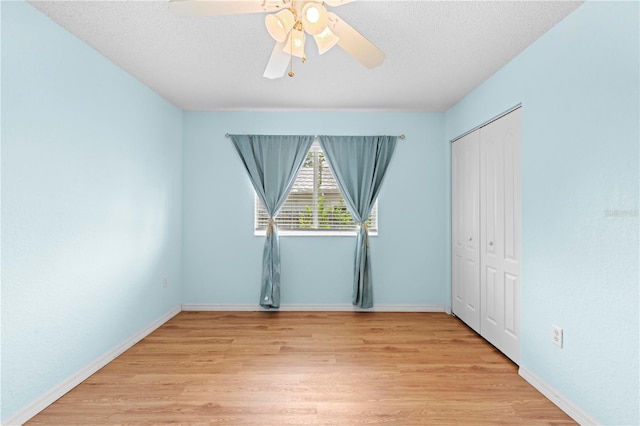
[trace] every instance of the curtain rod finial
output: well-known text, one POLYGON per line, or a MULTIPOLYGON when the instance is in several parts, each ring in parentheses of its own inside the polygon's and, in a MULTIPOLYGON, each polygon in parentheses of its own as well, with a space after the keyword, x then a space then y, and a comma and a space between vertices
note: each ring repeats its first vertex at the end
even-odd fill
POLYGON ((397 137, 400 139, 405 139, 405 135, 403 134, 402 134, 397 137))
POLYGON ((225 137, 228 138, 230 137, 230 134, 229 133, 225 133, 225 137))

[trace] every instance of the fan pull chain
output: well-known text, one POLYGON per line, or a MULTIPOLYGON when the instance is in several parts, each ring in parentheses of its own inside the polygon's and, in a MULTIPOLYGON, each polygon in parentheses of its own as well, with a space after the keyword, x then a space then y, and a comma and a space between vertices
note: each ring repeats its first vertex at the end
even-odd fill
POLYGON ((292 77, 295 75, 293 71, 293 34, 294 33, 290 32, 290 71, 288 72, 288 76, 291 77, 292 77))

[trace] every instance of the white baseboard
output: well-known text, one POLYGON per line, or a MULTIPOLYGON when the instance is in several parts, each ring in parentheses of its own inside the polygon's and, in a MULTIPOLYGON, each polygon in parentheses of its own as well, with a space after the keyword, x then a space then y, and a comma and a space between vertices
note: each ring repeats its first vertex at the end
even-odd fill
POLYGON ((271 310, 263 308, 259 305, 231 304, 182 304, 182 311, 284 311, 319 312, 317 311, 334 312, 447 312, 447 307, 444 305, 377 305, 369 309, 362 309, 349 304, 316 305, 314 304, 298 304, 282 305, 278 310, 271 310))
POLYGON ((47 392, 20 410, 11 417, 3 421, 2 424, 8 426, 21 425, 26 422, 96 372, 158 328, 181 311, 181 307, 178 305, 162 316, 154 321, 146 327, 124 341, 73 375, 69 377, 47 392))
POLYGON ((581 425, 599 425, 600 423, 582 410, 582 409, 566 398, 545 382, 531 372, 521 366, 519 369, 519 375, 568 415, 581 425))

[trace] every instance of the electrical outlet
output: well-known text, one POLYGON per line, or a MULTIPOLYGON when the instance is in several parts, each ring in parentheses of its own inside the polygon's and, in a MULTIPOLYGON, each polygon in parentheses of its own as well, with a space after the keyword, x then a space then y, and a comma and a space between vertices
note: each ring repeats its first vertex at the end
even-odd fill
POLYGON ((168 281, 168 277, 166 276, 164 276, 163 279, 163 288, 167 288, 169 285, 168 281))
POLYGON ((563 329, 557 326, 553 325, 552 326, 552 343, 561 348, 563 347, 563 329))

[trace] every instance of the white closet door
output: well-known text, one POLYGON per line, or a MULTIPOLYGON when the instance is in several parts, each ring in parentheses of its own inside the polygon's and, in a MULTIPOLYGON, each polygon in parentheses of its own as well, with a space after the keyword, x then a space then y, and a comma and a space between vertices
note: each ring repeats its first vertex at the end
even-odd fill
POLYGON ((477 332, 480 332, 480 251, 479 207, 480 203, 479 194, 480 187, 479 180, 480 149, 479 132, 476 131, 452 143, 452 312, 477 332))
POLYGON ((481 335, 504 353, 515 362, 519 364, 520 350, 520 217, 520 155, 521 113, 518 109, 480 129, 480 181, 481 229, 480 233, 481 335))

